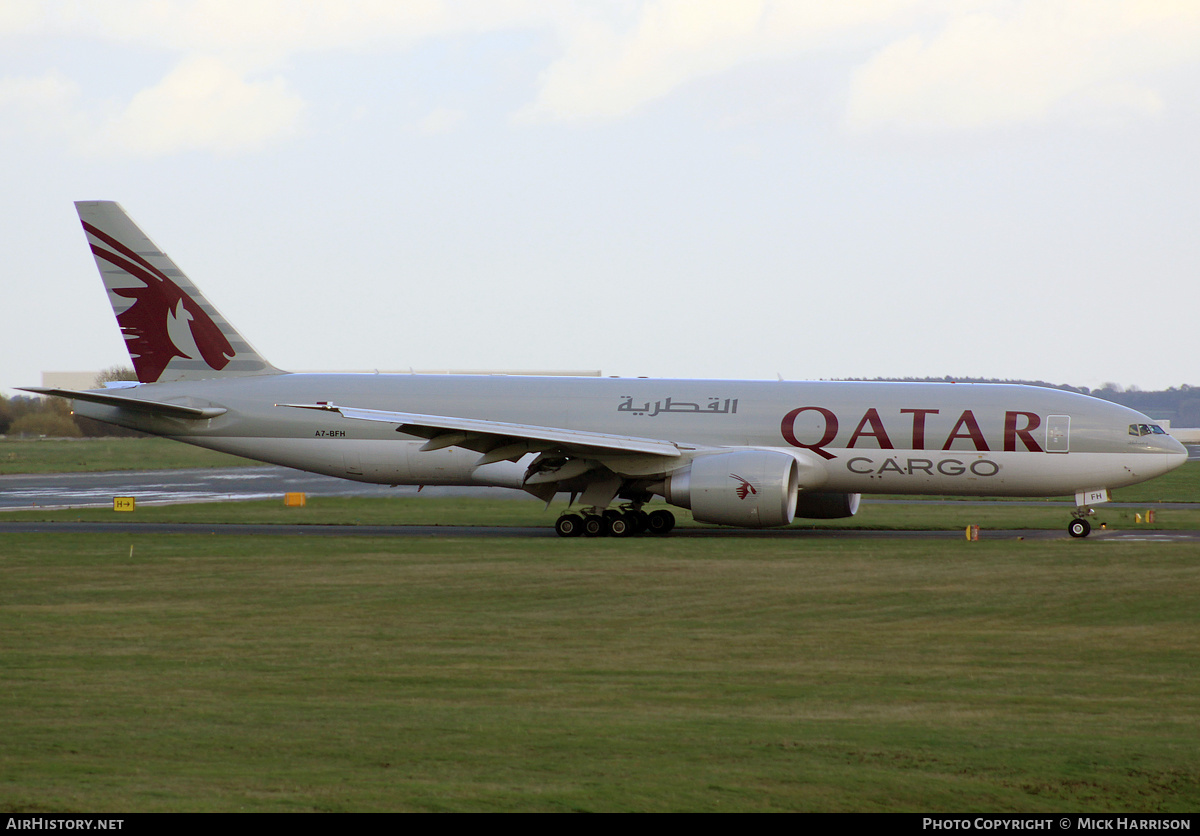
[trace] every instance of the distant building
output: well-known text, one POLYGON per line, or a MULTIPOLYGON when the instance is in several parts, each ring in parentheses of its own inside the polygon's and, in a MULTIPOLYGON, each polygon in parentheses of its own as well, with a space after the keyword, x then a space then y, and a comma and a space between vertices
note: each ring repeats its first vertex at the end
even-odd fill
POLYGON ((98 371, 64 371, 42 372, 41 385, 47 388, 80 389, 88 389, 95 388, 95 381, 102 372, 98 371))
MULTIPOLYGON (((440 374, 493 375, 601 377, 601 370, 422 370, 404 369, 402 370, 377 370, 307 371, 303 373, 352 373, 375 374, 440 374)), ((41 386, 48 388, 77 389, 88 389, 95 388, 95 382, 101 371, 43 371, 41 386)))

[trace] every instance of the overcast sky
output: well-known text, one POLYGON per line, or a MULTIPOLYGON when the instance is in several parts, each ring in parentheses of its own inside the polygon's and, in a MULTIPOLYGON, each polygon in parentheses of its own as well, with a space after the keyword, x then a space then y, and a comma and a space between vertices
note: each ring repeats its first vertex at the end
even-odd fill
POLYGON ((265 357, 288 369, 603 369, 604 374, 773 379, 942 375, 1029 378, 1096 387, 1109 380, 1148 389, 1200 382, 1200 5, 1192 0, 855 0, 832 2, 749 0, 104 0, 100 2, 0 0, 0 214, 4 243, 0 389, 39 383, 42 371, 95 369, 129 362, 71 203, 81 199, 118 200, 265 357))

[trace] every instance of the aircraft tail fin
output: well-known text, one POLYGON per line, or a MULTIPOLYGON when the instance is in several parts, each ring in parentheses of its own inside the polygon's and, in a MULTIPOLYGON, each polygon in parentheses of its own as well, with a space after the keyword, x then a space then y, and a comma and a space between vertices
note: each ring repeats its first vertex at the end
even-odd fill
POLYGON ((165 253, 142 232, 118 203, 110 201, 78 201, 75 205, 139 380, 144 383, 280 373, 241 336, 165 253))

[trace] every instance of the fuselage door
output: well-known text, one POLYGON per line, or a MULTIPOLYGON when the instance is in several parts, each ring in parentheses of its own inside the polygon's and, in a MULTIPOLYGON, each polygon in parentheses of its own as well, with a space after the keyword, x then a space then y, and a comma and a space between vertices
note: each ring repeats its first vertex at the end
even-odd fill
POLYGON ((1051 415, 1047 417, 1046 434, 1046 453, 1069 453, 1069 442, 1070 416, 1064 415, 1051 415))

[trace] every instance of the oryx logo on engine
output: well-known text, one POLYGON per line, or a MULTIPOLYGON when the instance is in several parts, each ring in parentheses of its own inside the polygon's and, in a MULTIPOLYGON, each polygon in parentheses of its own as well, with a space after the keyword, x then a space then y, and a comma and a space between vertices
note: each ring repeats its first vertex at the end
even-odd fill
POLYGON ((730 477, 741 482, 735 490, 740 500, 744 500, 750 495, 757 495, 757 490, 749 481, 731 472, 730 477))

